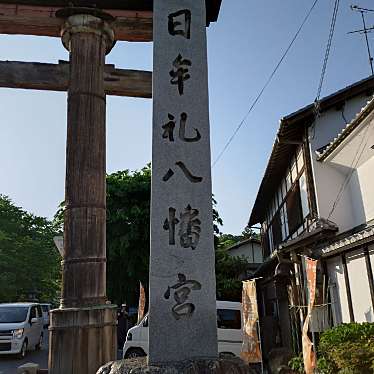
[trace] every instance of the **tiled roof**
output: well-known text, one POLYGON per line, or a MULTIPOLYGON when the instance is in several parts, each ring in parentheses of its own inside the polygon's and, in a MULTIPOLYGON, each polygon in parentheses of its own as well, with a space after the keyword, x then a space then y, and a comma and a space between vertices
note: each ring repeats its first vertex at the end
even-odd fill
POLYGON ((257 244, 261 244, 260 240, 259 240, 255 238, 250 238, 243 240, 234 244, 226 249, 229 250, 227 251, 232 250, 241 247, 241 246, 252 242, 253 243, 257 244))
POLYGON ((330 142, 328 146, 321 151, 320 152, 316 151, 318 161, 322 161, 326 159, 351 133, 356 129, 369 114, 370 112, 374 110, 374 97, 372 97, 356 116, 351 122, 347 124, 345 128, 343 128, 341 132, 330 142))
POLYGON ((357 244, 362 241, 369 241, 366 239, 374 239, 374 226, 372 225, 373 226, 368 226, 361 230, 353 234, 342 239, 338 240, 322 249, 323 256, 324 255, 326 255, 354 245, 357 244))

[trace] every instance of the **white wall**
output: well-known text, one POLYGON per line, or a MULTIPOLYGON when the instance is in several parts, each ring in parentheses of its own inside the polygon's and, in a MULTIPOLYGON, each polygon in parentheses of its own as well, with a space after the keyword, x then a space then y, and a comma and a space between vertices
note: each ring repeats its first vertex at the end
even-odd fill
POLYGON ((346 288, 343 270, 343 266, 340 257, 334 257, 334 258, 327 260, 327 266, 329 278, 329 286, 332 305, 333 319, 334 325, 337 325, 341 323, 349 323, 350 319, 348 305, 348 301, 346 292, 346 288))
POLYGON ((241 245, 237 248, 231 249, 228 252, 230 256, 240 257, 244 256, 250 263, 261 263, 263 262, 262 253, 262 249, 260 244, 255 242, 249 242, 241 245))
MULTIPOLYGON (((371 297, 365 259, 362 248, 346 254, 347 269, 351 294, 354 319, 355 322, 374 322, 374 312, 372 306, 371 297)), ((338 256, 327 260, 327 266, 329 278, 329 285, 332 302, 332 306, 334 325, 350 322, 349 308, 342 262, 340 256, 338 256)), ((369 249, 372 265, 374 265, 374 245, 369 249)))
MULTIPOLYGON (((374 195, 369 193, 370 187, 374 184, 373 173, 370 174, 369 169, 374 170, 373 160, 368 160, 369 164, 361 166, 358 171, 354 171, 349 167, 340 166, 327 162, 318 162, 315 151, 333 140, 342 130, 346 125, 343 119, 341 111, 333 109, 322 114, 317 120, 315 126, 309 129, 312 164, 316 194, 318 212, 320 217, 329 219, 338 225, 340 233, 346 231, 368 221, 369 216, 373 218, 374 195), (333 207, 342 187, 350 174, 352 174, 350 181, 344 189, 334 209, 333 207), (367 209, 364 205, 368 204, 367 209), (367 214, 364 209, 368 210, 367 214)), ((347 102, 343 112, 349 123, 366 104, 369 99, 367 96, 361 96, 347 102)), ((354 157, 352 153, 352 162, 354 157)))
POLYGON ((374 245, 370 246, 369 247, 369 255, 371 263, 371 267, 373 272, 373 281, 374 279, 374 245))
POLYGON ((374 322, 374 312, 372 308, 371 297, 367 272, 365 258, 362 249, 348 253, 346 257, 347 263, 347 267, 349 279, 352 301, 355 322, 374 322))
MULTIPOLYGON (((374 181, 374 149, 373 151, 373 157, 360 166, 357 171, 361 195, 365 221, 367 222, 374 219, 374 195, 373 191, 374 181)), ((359 202, 355 199, 353 203, 354 206, 359 206, 359 202)))

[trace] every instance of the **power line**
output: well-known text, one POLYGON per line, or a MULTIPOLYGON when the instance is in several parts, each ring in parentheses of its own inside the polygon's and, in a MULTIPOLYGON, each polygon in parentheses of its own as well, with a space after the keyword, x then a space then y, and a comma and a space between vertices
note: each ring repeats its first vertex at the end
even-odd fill
POLYGON ((316 120, 320 114, 320 98, 325 77, 329 58, 334 34, 337 17, 338 12, 340 3, 340 0, 335 0, 333 12, 331 21, 330 26, 328 39, 325 52, 319 83, 316 96, 314 103, 314 120, 311 126, 311 131, 312 135, 309 137, 314 140, 315 134, 315 130, 316 120))
POLYGON ((221 158, 230 145, 233 140, 238 132, 245 122, 249 115, 257 104, 263 93, 272 80, 289 51, 296 40, 305 24, 309 18, 313 10, 318 2, 318 0, 315 0, 312 6, 308 12, 284 53, 267 80, 265 84, 262 88, 246 114, 233 133, 227 142, 224 147, 215 160, 212 165, 213 169, 217 163, 221 158))
POLYGON ((319 84, 315 101, 318 103, 320 99, 322 89, 325 76, 329 57, 334 33, 335 29, 336 21, 339 8, 340 0, 335 0, 335 1, 332 18, 330 26, 329 35, 325 53, 323 65, 319 84))

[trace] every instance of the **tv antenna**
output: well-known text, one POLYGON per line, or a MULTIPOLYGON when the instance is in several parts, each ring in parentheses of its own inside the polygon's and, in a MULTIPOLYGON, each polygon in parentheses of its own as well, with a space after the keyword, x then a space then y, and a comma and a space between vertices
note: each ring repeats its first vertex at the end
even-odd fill
POLYGON ((369 12, 374 12, 374 9, 369 9, 360 7, 356 5, 351 5, 351 10, 361 13, 362 20, 363 24, 363 29, 352 31, 347 33, 350 34, 357 33, 366 35, 365 36, 366 44, 368 53, 371 70, 372 75, 374 75, 373 62, 373 57, 371 56, 370 45, 369 43, 367 34, 374 31, 374 26, 370 27, 366 26, 365 14, 369 12))

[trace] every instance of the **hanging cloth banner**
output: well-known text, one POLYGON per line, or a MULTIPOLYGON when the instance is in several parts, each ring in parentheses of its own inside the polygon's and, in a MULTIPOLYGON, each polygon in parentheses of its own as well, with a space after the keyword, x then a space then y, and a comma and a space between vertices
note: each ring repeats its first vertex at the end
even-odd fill
POLYGON ((302 334, 303 355, 305 374, 313 374, 316 366, 316 358, 315 353, 313 350, 313 345, 308 336, 309 323, 311 316, 312 310, 314 306, 315 299, 316 285, 316 276, 317 260, 313 260, 308 258, 306 260, 306 265, 307 287, 309 295, 308 309, 308 313, 304 323, 302 334))
POLYGON ((145 298, 145 291, 143 286, 141 282, 140 283, 140 292, 139 296, 138 315, 138 324, 140 323, 144 316, 145 306, 146 299, 145 298))
POLYGON ((243 282, 242 303, 243 312, 242 310, 243 324, 243 337, 241 357, 246 363, 257 363, 262 362, 262 358, 259 338, 257 330, 258 318, 259 320, 258 312, 256 290, 256 280, 250 280, 243 282))

